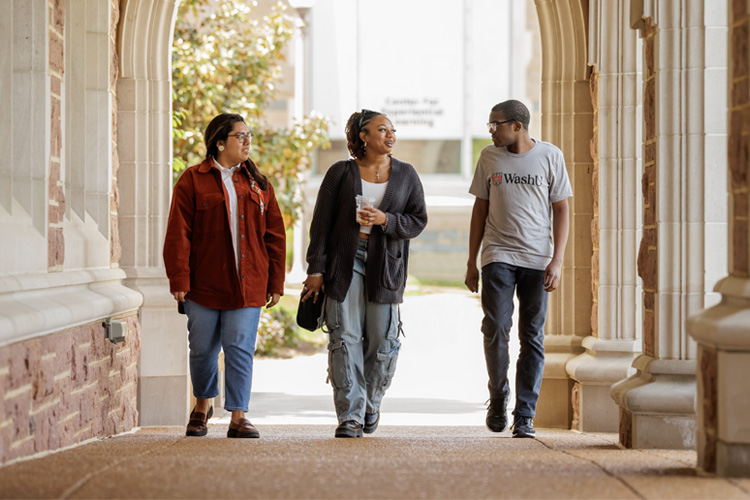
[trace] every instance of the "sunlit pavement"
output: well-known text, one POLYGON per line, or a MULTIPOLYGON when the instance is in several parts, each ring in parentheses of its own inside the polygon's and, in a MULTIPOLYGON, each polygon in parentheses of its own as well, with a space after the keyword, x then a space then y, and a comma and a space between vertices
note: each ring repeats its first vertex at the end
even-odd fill
MULTIPOLYGON (((400 308, 405 336, 401 338, 402 344, 395 377, 381 407, 381 425, 483 425, 487 398, 487 380, 480 329, 482 314, 479 296, 459 289, 418 287, 410 287, 400 308)), ((322 352, 309 356, 299 356, 292 359, 256 358, 249 416, 255 424, 336 424, 331 387, 326 383, 327 369, 327 352, 322 352)), ((517 340, 511 346, 517 353, 517 340)))
POLYGON ((667 450, 620 450, 614 434, 577 433, 563 430, 540 429, 536 439, 512 439, 508 433, 494 434, 479 426, 383 426, 374 434, 358 439, 334 439, 327 425, 263 425, 260 439, 226 439, 226 425, 211 423, 206 437, 184 437, 184 427, 145 428, 132 433, 102 440, 0 468, 0 498, 131 498, 215 498, 238 499, 261 498, 474 498, 627 499, 750 498, 750 479, 715 479, 695 475, 695 452, 667 450))
POLYGON ((480 330, 481 310, 477 296, 457 290, 427 294, 418 290, 409 294, 401 308, 406 333, 395 379, 383 403, 381 425, 375 433, 360 439, 335 439, 332 434, 336 424, 330 386, 325 383, 327 360, 325 352, 286 360, 256 359, 250 417, 260 430, 261 439, 226 439, 227 415, 211 419, 206 437, 185 437, 184 426, 140 428, 131 433, 92 442, 0 467, 0 498, 436 498, 683 499, 750 498, 750 479, 703 478, 695 472, 696 452, 692 450, 623 450, 615 433, 585 433, 556 429, 538 429, 536 439, 513 439, 510 432, 492 433, 484 427, 486 378, 480 330))

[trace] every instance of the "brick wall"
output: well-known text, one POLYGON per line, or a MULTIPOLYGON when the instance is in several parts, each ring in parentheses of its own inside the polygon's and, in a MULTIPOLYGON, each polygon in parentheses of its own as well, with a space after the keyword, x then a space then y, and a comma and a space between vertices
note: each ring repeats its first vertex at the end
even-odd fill
POLYGON ((117 144, 118 131, 117 127, 118 117, 117 97, 116 93, 119 63, 119 56, 117 50, 117 37, 120 14, 119 7, 119 0, 110 0, 111 4, 110 39, 110 51, 111 57, 110 80, 109 88, 112 95, 112 192, 110 199, 110 259, 113 266, 118 268, 122 253, 119 232, 119 193, 118 182, 119 158, 117 144))
MULTIPOLYGON (((138 363, 141 347, 141 332, 137 315, 119 318, 128 322, 127 341, 116 345, 105 339, 104 327, 99 322, 13 344, 0 348, 0 464, 18 458, 75 444, 91 438, 108 436, 132 429, 138 422, 137 404, 138 363)), ((64 187, 61 176, 62 126, 62 83, 64 79, 64 48, 65 0, 49 0, 49 28, 50 122, 50 149, 48 247, 48 268, 50 272, 62 271, 65 259, 63 228, 65 209, 64 187)), ((118 267, 121 254, 117 221, 118 217, 117 172, 116 99, 113 99, 113 194, 111 198, 111 260, 113 267, 118 267)), ((111 0, 112 9, 110 49, 113 63, 109 73, 112 93, 116 87, 118 60, 116 49, 117 27, 119 20, 119 1, 111 0)))
POLYGON ((654 58, 656 30, 650 19, 646 19, 644 31, 644 57, 645 63, 643 88, 644 144, 644 170, 642 178, 643 210, 643 233, 638 256, 638 274, 643 281, 643 350, 646 355, 655 357, 655 336, 656 332, 655 317, 655 303, 658 279, 658 270, 656 210, 656 171, 657 167, 656 156, 657 139, 656 134, 656 84, 654 58))
POLYGON ((141 346, 141 333, 137 315, 119 319, 127 321, 129 330, 126 342, 113 344, 106 339, 103 326, 98 323, 10 345, 0 349, 0 463, 44 451, 53 450, 97 437, 108 436, 129 430, 137 425, 137 363, 141 346))
POLYGON ((730 172, 729 185, 731 201, 730 221, 731 227, 730 256, 730 274, 739 277, 750 278, 750 240, 749 236, 750 222, 750 92, 750 18, 746 1, 734 0, 731 4, 730 33, 730 65, 731 99, 728 160, 730 172))
POLYGON ((701 468, 706 472, 712 473, 716 471, 716 452, 718 437, 718 359, 716 351, 703 348, 699 352, 699 372, 701 389, 699 393, 703 398, 697 402, 701 406, 702 424, 698 432, 703 432, 703 445, 700 451, 702 453, 701 468))
POLYGON ((591 336, 598 336, 598 289, 600 285, 600 252, 599 243, 600 227, 599 198, 600 194, 599 185, 599 175, 600 161, 598 148, 599 144, 599 73, 593 70, 590 77, 590 88, 593 112, 593 124, 592 137, 590 143, 591 155, 593 163, 592 182, 592 200, 593 204, 591 225, 592 253, 591 261, 592 277, 591 283, 592 293, 591 328, 591 336))
POLYGON ((50 123, 51 127, 50 148, 49 199, 48 243, 48 271, 61 271, 64 260, 64 249, 63 220, 65 209, 64 187, 61 178, 62 124, 61 109, 62 105, 61 86, 64 75, 64 25, 65 11, 64 0, 52 0, 49 7, 49 69, 51 93, 50 98, 51 110, 50 123))

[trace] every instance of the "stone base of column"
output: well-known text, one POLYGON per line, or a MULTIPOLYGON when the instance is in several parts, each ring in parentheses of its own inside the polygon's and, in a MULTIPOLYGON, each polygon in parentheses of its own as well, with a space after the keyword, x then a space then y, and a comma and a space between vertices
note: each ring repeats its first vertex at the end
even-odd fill
POLYGON ((619 409, 611 396, 611 389, 614 384, 624 379, 633 373, 632 363, 640 347, 635 340, 608 340, 595 337, 586 337, 581 345, 586 348, 586 352, 567 363, 566 371, 574 381, 572 393, 572 401, 573 419, 570 428, 585 432, 617 432, 619 428, 619 409))
POLYGON ((715 288, 723 297, 721 303, 688 319, 687 332, 698 342, 698 430, 697 435, 698 469, 703 473, 726 477, 750 477, 750 427, 747 423, 750 413, 750 387, 747 383, 750 378, 750 279, 729 276, 720 281, 715 288))
POLYGON ((544 375, 534 421, 535 426, 539 427, 568 429, 572 420, 573 411, 570 397, 573 384, 565 369, 566 364, 572 359, 576 357, 576 353, 548 352, 545 357, 544 375))
POLYGON ((168 425, 186 425, 190 407, 190 384, 188 362, 187 317, 177 312, 177 305, 169 290, 168 280, 164 276, 164 271, 159 269, 127 269, 129 279, 124 283, 144 296, 144 302, 139 314, 142 330, 142 347, 139 365, 139 383, 138 398, 139 426, 168 425))
POLYGON ((611 392, 612 397, 620 409, 620 444, 627 448, 660 449, 694 449, 696 445, 695 435, 696 429, 696 394, 695 361, 665 360, 656 360, 642 354, 633 363, 636 374, 614 385, 611 392))

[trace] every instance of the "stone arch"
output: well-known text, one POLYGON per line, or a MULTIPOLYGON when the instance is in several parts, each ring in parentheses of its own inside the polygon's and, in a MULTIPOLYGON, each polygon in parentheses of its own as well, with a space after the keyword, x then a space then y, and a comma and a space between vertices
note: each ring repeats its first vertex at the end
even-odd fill
MULTIPOLYGON (((144 304, 139 314, 143 330, 143 346, 140 367, 139 408, 142 425, 176 423, 182 424, 189 405, 187 363, 184 317, 175 316, 161 258, 161 248, 168 215, 171 190, 171 50, 174 22, 180 0, 121 0, 118 33, 119 77, 117 81, 117 108, 116 132, 119 155, 119 228, 122 245, 121 266, 128 275, 127 284, 144 295, 144 304)), ((542 41, 542 118, 544 139, 559 146, 565 155, 575 195, 571 205, 571 229, 564 271, 566 278, 559 293, 551 297, 545 345, 548 355, 538 421, 540 426, 569 427, 574 416, 570 396, 574 384, 565 369, 567 362, 582 352, 581 340, 589 335, 592 299, 591 280, 592 161, 589 146, 593 133, 593 113, 589 86, 586 42, 588 5, 587 0, 535 0, 539 17, 542 41)))
POLYGON ((120 166, 117 174, 120 193, 119 221, 122 250, 121 266, 128 275, 127 284, 141 293, 145 300, 139 314, 143 329, 142 352, 139 367, 139 408, 141 425, 162 424, 182 424, 189 408, 188 347, 185 333, 185 316, 174 314, 174 301, 170 295, 162 260, 162 245, 168 216, 172 184, 171 95, 171 51, 174 22, 179 0, 122 0, 118 34, 119 76, 117 83, 118 113, 116 123, 120 166))
POLYGON ((591 222, 593 217, 592 184, 593 163, 589 147, 593 134, 593 115, 587 55, 588 2, 584 0, 536 0, 542 43, 542 107, 543 139, 560 147, 564 154, 574 193, 570 203, 571 225, 563 271, 564 278, 559 292, 550 296, 545 343, 547 355, 544 380, 536 420, 539 426, 568 428, 573 420, 573 409, 570 399, 573 383, 566 371, 566 363, 582 352, 581 342, 591 331, 590 323, 592 298, 591 285, 591 222))

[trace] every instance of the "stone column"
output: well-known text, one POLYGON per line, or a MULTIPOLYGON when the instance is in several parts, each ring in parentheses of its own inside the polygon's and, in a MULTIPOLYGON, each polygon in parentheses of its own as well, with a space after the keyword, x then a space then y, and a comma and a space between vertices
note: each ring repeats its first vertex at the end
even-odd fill
POLYGON ((643 354, 632 363, 636 373, 613 387, 612 395, 620 408, 620 443, 626 447, 687 449, 695 447, 696 367, 697 347, 686 335, 686 321, 689 313, 716 302, 717 298, 711 291, 725 263, 725 226, 717 218, 717 210, 723 210, 725 195, 722 177, 714 175, 716 165, 722 165, 726 128, 723 112, 725 108, 725 88, 724 45, 715 42, 725 39, 725 21, 716 15, 725 2, 712 2, 709 9, 701 0, 646 0, 631 3, 632 26, 640 30, 644 41, 644 67, 643 82, 644 113, 643 236, 638 257, 638 272, 643 281, 643 354))
POLYGON ((561 288, 550 295, 545 339, 546 363, 535 423, 541 427, 569 428, 572 420, 571 392, 573 383, 566 370, 567 363, 582 352, 581 341, 591 333, 591 257, 592 253, 591 230, 593 205, 591 184, 593 165, 589 145, 593 132, 593 119, 589 83, 587 75, 585 15, 578 0, 535 0, 539 16, 543 57, 542 76, 542 139, 558 146, 564 155, 574 194, 570 201, 570 232, 564 260, 561 288))
POLYGON ((594 162, 593 193, 594 218, 592 225, 593 254, 592 259, 592 280, 593 306, 591 316, 591 335, 584 338, 582 344, 586 351, 568 363, 566 368, 573 381, 573 428, 583 431, 616 432, 618 428, 619 409, 610 396, 611 386, 632 373, 631 363, 641 348, 640 302, 641 288, 636 269, 636 258, 640 236, 641 207, 638 188, 641 174, 641 148, 640 43, 636 33, 629 25, 629 14, 626 3, 597 0, 589 4, 589 63, 593 68, 591 79, 591 94, 594 111, 594 135, 590 144, 594 162))
POLYGON ((122 0, 119 30, 120 76, 117 82, 120 214, 121 266, 128 274, 127 285, 143 294, 144 300, 140 313, 142 329, 142 352, 139 364, 139 403, 140 425, 184 425, 190 405, 186 317, 177 313, 176 304, 170 293, 162 259, 162 249, 170 204, 172 184, 171 91, 171 51, 176 0, 122 0))
MULTIPOLYGON (((705 473, 727 476, 750 476, 750 428, 747 423, 750 413, 750 389, 747 384, 750 374, 750 222, 750 160, 748 156, 750 145, 750 15, 747 2, 733 2, 728 14, 730 71, 728 81, 730 110, 728 159, 729 173, 729 275, 718 283, 715 290, 722 295, 721 303, 688 319, 688 331, 698 344, 698 426, 697 435, 698 469, 705 473)), ((722 169, 716 169, 716 175, 723 175, 722 169)))
MULTIPOLYGON (((302 121, 309 110, 309 65, 310 57, 309 24, 311 20, 310 9, 315 2, 302 2, 303 6, 296 6, 297 2, 291 2, 303 24, 295 36, 293 44, 294 70, 294 120, 302 121)), ((301 282, 307 278, 305 260, 305 234, 304 205, 297 210, 297 218, 293 226, 292 267, 286 277, 285 288, 301 288, 301 282)), ((305 193, 302 187, 298 185, 296 196, 303 198, 305 193)), ((309 178, 309 169, 305 169, 307 178, 309 178)))

